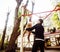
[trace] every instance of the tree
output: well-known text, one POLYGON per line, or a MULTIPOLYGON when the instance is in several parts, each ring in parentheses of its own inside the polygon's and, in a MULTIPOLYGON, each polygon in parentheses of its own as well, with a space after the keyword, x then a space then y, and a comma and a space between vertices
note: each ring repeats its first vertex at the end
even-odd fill
MULTIPOLYGON (((33 16, 34 7, 34 3, 35 4, 32 0, 32 12, 31 12, 33 16)), ((28 39, 30 42, 29 38, 30 40, 29 36, 30 38, 31 32, 29 32, 28 39)), ((30 23, 32 20, 32 15, 29 20, 30 23)), ((31 26, 29 27, 32 27, 32 24, 30 24, 31 26)))
POLYGON ((60 22, 57 12, 54 12, 51 19, 54 27, 58 29, 60 29, 60 22))
MULTIPOLYGON (((16 0, 17 4, 15 11, 15 15, 14 26, 13 31, 11 35, 10 41, 9 42, 8 47, 7 47, 5 52, 15 52, 15 42, 17 38, 20 34, 20 30, 19 29, 21 28, 19 28, 21 20, 21 15, 20 17, 18 16, 19 6, 22 4, 20 3, 24 0, 16 0)), ((27 1, 25 7, 26 8, 28 1, 28 0, 27 1)))
POLYGON ((10 12, 9 13, 8 11, 7 16, 5 24, 5 27, 3 31, 3 35, 1 41, 1 48, 0 49, 3 49, 4 47, 4 42, 6 31, 7 27, 8 19, 10 12))
POLYGON ((60 11, 60 2, 58 2, 55 8, 56 11, 54 12, 51 19, 54 27, 58 29, 60 29, 60 20, 58 15, 58 11, 60 11))
POLYGON ((20 3, 24 0, 16 0, 17 4, 15 11, 15 12, 14 25, 13 32, 12 32, 10 40, 8 45, 5 51, 6 52, 15 52, 15 42, 20 33, 20 31, 18 31, 19 29, 21 19, 21 15, 18 19, 18 14, 19 6, 22 4, 20 3))

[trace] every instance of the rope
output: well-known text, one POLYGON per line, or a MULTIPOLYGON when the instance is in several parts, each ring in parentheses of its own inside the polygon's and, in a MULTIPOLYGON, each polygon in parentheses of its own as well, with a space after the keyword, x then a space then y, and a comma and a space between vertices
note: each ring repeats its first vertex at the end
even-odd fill
MULTIPOLYGON (((42 13, 49 13, 48 15, 46 15, 46 17, 44 19, 46 19, 51 13, 55 11, 59 11, 60 10, 60 8, 56 9, 56 7, 53 10, 50 10, 50 11, 44 11, 45 12, 33 13, 33 14, 22 14, 22 16, 31 16, 32 15, 42 14, 42 13), (50 13, 49 13, 50 12, 50 13)), ((32 13, 32 12, 26 9, 28 11, 32 13)))
POLYGON ((39 14, 51 12, 60 10, 60 9, 55 10, 47 11, 46 11, 38 13, 29 14, 25 15, 24 14, 21 16, 27 16, 39 14))

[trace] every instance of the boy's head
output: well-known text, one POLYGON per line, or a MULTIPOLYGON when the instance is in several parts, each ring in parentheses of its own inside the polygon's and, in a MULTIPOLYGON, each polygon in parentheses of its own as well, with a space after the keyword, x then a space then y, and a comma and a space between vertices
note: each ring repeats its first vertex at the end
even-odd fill
POLYGON ((40 19, 38 20, 41 25, 43 22, 43 21, 44 20, 40 19))

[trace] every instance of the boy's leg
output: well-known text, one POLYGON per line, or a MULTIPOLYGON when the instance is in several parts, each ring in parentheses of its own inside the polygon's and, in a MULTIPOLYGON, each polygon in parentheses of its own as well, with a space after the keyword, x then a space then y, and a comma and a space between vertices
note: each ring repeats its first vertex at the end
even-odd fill
POLYGON ((44 52, 44 41, 40 41, 40 45, 39 45, 40 47, 40 51, 43 52, 44 52))
POLYGON ((38 48, 38 43, 35 39, 32 49, 32 52, 37 52, 38 48))

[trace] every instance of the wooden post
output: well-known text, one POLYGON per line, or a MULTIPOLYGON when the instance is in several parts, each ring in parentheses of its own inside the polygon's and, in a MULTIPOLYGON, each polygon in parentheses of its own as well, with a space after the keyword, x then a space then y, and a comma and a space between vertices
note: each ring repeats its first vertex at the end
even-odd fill
MULTIPOLYGON (((23 52, 23 15, 21 18, 21 27, 20 25, 21 29, 21 43, 20 52, 23 52)), ((22 6, 22 14, 24 14, 24 8, 22 6)))

